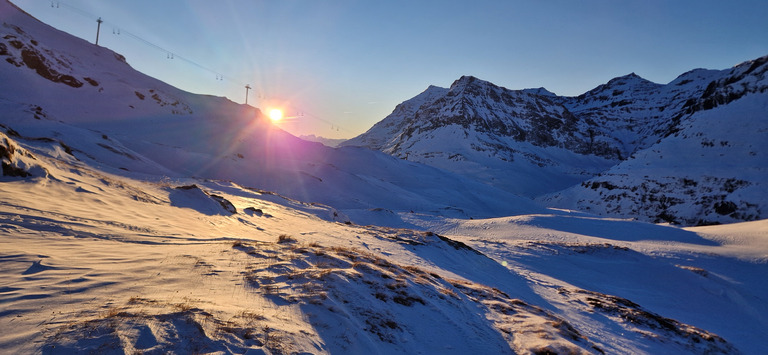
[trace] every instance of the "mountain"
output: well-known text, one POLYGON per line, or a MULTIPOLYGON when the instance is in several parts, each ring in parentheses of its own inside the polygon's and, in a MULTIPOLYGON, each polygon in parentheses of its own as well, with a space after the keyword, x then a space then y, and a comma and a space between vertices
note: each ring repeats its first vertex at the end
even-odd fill
POLYGON ((0 182, 0 303, 1 351, 9 353, 265 353, 269 354, 408 353, 639 353, 748 353, 762 350, 766 320, 765 237, 766 223, 758 222, 696 231, 554 211, 486 220, 422 218, 435 232, 340 223, 336 208, 304 202, 226 181, 189 178, 165 179, 149 175, 138 177, 77 159, 59 140, 22 137, 0 133, 4 170, 0 182))
POLYGON ((706 71, 693 71, 683 75, 664 87, 678 97, 674 105, 666 109, 675 113, 654 127, 650 127, 634 141, 645 141, 629 158, 597 176, 566 190, 541 197, 541 201, 553 206, 578 209, 607 216, 632 216, 654 222, 669 222, 686 225, 702 225, 764 219, 768 213, 768 185, 768 157, 765 153, 768 149, 768 120, 765 115, 768 108, 768 56, 740 64, 731 69, 718 72, 706 71), (693 95, 681 95, 687 92, 678 88, 696 85, 693 95))
POLYGON ((534 202, 471 180, 420 164, 408 164, 381 153, 359 148, 334 149, 297 138, 271 124, 258 109, 234 103, 224 98, 188 93, 140 73, 130 67, 123 56, 46 26, 18 10, 4 11, 0 37, 0 89, 3 93, 0 108, 5 113, 1 124, 21 137, 51 138, 61 142, 76 159, 118 172, 166 176, 171 179, 189 177, 230 180, 244 186, 254 186, 300 200, 331 205, 339 209, 355 211, 358 221, 363 222, 365 213, 380 214, 373 209, 396 211, 441 211, 450 215, 482 217, 497 216, 539 208, 534 202), (450 188, 435 194, 429 189, 437 184, 450 188), (505 196, 501 202, 491 196, 505 196))
POLYGON ((375 125, 367 132, 342 144, 344 146, 367 146, 406 160, 419 162, 462 174, 523 196, 533 197, 570 186, 596 174, 617 161, 615 149, 601 144, 590 144, 585 128, 567 108, 550 95, 541 95, 531 91, 512 91, 466 75, 455 82, 449 89, 433 87, 398 106, 391 115, 375 125), (602 156, 579 154, 591 151, 600 151, 602 156))
POLYGON ((311 134, 309 135, 302 135, 298 137, 302 139, 311 142, 318 142, 329 147, 337 147, 343 142, 347 139, 339 139, 327 138, 311 134))
POLYGON ((667 221, 686 225, 724 223, 766 218, 766 159, 760 152, 767 149, 765 136, 766 68, 767 56, 725 70, 691 70, 665 85, 653 83, 633 73, 610 81, 576 97, 561 97, 543 89, 510 90, 470 76, 461 77, 447 89, 432 86, 422 93, 396 107, 392 113, 365 133, 341 144, 345 146, 366 146, 400 158, 419 162, 464 175, 516 194, 529 197, 554 207, 583 210, 606 216, 637 218, 654 222, 667 221))
MULTIPOLYGON (((0 0, 0 283, 0 353, 19 354, 97 353, 338 354, 424 353, 429 354, 508 353, 561 354, 759 353, 764 350, 768 317, 767 221, 687 228, 602 217, 574 211, 543 208, 530 200, 456 174, 364 148, 332 148, 301 140, 271 125, 258 109, 221 98, 187 93, 133 70, 123 56, 60 32, 30 17, 6 0, 0 0)), ((712 112, 748 102, 750 95, 725 103, 734 95, 715 88, 705 99, 684 104, 692 112, 717 103, 712 112)), ((584 154, 552 146, 544 134, 528 145, 544 152, 580 157, 584 154)), ((542 109, 570 120, 556 96, 540 88, 523 92, 549 98, 553 106, 542 109)), ((559 129, 552 138, 572 137, 571 149, 590 149, 574 127, 559 129)), ((619 158, 608 156, 587 159, 605 165, 619 158)))

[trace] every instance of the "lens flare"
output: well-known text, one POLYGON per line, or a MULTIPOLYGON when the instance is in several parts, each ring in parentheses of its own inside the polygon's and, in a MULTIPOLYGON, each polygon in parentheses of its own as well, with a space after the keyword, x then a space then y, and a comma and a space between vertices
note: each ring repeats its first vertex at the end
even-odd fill
POLYGON ((272 109, 271 111, 270 109, 269 115, 270 119, 274 122, 280 121, 283 118, 283 114, 282 110, 278 109, 272 109))

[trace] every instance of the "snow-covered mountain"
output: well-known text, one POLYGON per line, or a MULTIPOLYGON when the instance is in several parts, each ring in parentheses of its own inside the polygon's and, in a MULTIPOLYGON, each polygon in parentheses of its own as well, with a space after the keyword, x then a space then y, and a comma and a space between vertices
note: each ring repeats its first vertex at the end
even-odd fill
POLYGON ((302 139, 311 142, 316 142, 321 143, 329 147, 338 147, 342 143, 348 139, 339 139, 327 138, 311 134, 309 135, 302 135, 298 137, 302 139))
POLYGON ((555 96, 537 91, 512 91, 466 75, 455 82, 449 89, 431 87, 421 94, 401 104, 386 118, 372 127, 369 131, 342 144, 346 146, 367 146, 406 160, 415 161, 460 173, 517 194, 532 197, 570 186, 596 174, 617 161, 615 149, 602 142, 590 142, 584 122, 580 122, 555 96), (601 156, 582 154, 588 152, 599 152, 601 156))
POLYGON ((404 211, 439 211, 458 216, 489 217, 538 208, 531 201, 460 176, 449 174, 425 165, 404 163, 385 154, 358 148, 333 149, 318 143, 301 140, 274 126, 259 110, 249 106, 236 104, 224 98, 191 94, 137 72, 127 64, 123 56, 46 26, 7 4, 0 33, 0 90, 3 94, 0 103, 4 115, 1 124, 19 136, 55 139, 69 147, 68 152, 81 160, 126 173, 158 175, 174 178, 192 176, 203 178, 231 180, 243 186, 256 186, 304 201, 328 204, 340 209, 364 211, 355 213, 360 222, 364 221, 364 212, 374 209, 404 211), (436 194, 429 192, 436 183, 451 188, 436 194))
POLYGON ((0 178, 0 328, 0 351, 10 353, 260 353, 273 354, 508 353, 593 354, 616 353, 753 353, 764 347, 768 288, 764 280, 768 250, 766 222, 689 230, 554 211, 487 220, 410 218, 440 233, 338 223, 337 210, 218 180, 135 178, 78 160, 59 140, 0 135, 0 152, 9 167, 0 178))
POLYGON ((550 205, 584 210, 607 216, 634 216, 653 222, 670 222, 687 225, 698 225, 764 219, 768 214, 768 157, 765 153, 768 149, 768 56, 740 64, 731 69, 717 72, 700 70, 687 73, 662 88, 678 99, 663 111, 672 111, 674 115, 659 115, 662 119, 656 125, 645 128, 645 132, 633 140, 641 143, 629 158, 597 176, 569 189, 540 198, 550 205), (695 87, 692 91, 678 88, 695 87))
POLYGON ((447 89, 431 86, 424 92, 398 106, 390 115, 363 134, 342 144, 346 146, 367 146, 403 159, 420 162, 464 175, 517 194, 534 198, 556 207, 585 210, 603 215, 690 224, 724 223, 765 218, 768 214, 766 158, 761 152, 768 148, 766 107, 768 79, 766 75, 768 56, 741 64, 730 70, 692 70, 665 85, 653 83, 634 74, 616 78, 578 97, 560 97, 544 89, 510 90, 470 76, 461 77, 447 89))
MULTIPOLYGON (((124 57, 51 28, 27 15, 5 0, 0 0, 0 343, 0 353, 19 354, 101 353, 334 354, 458 354, 491 353, 569 354, 758 353, 764 350, 768 326, 768 262, 768 223, 762 221, 686 229, 541 207, 528 199, 452 173, 363 148, 331 148, 298 139, 268 123, 259 110, 221 98, 190 94, 132 70, 124 57)), ((601 136, 589 143, 578 129, 552 123, 557 130, 527 142, 531 152, 580 159, 591 169, 613 164, 619 144, 601 136), (571 139, 568 147, 551 144, 553 139, 571 139), (600 154, 596 140, 611 148, 600 154), (602 157, 583 154, 585 148, 602 157)), ((542 88, 521 93, 521 100, 542 105, 541 113, 558 114, 570 126, 570 109, 542 88)), ((749 95, 726 104, 730 92, 714 90, 704 100, 683 103, 691 111, 718 103, 710 112, 749 102, 749 95)), ((542 161, 544 172, 579 181, 577 162, 566 168, 542 161)), ((448 89, 430 88, 424 102, 448 89)), ((421 105, 400 105, 402 111, 416 112, 421 105)))

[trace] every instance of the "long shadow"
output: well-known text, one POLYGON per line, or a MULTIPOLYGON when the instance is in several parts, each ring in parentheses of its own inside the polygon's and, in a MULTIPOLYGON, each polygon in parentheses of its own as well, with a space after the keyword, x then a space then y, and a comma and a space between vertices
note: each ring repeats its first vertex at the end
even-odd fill
POLYGON ((182 208, 188 208, 209 216, 220 215, 230 215, 233 213, 224 208, 224 201, 229 202, 220 197, 218 201, 212 196, 206 193, 195 185, 177 187, 170 190, 169 197, 171 206, 182 208))
POLYGON ((462 243, 437 235, 427 236, 424 243, 407 243, 406 248, 426 261, 432 262, 435 266, 477 283, 496 288, 503 291, 512 297, 519 298, 528 303, 543 306, 550 305, 548 301, 533 291, 527 279, 480 252, 462 243))
POLYGON ((534 215, 523 224, 542 228, 620 241, 634 242, 639 241, 656 241, 675 242, 711 246, 717 246, 721 244, 703 238, 696 233, 668 226, 662 226, 644 222, 569 215, 534 215))

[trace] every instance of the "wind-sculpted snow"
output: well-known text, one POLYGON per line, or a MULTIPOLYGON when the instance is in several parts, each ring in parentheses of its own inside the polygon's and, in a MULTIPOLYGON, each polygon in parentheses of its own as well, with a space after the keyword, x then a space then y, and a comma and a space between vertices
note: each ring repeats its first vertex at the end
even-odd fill
MULTIPOLYGON (((732 255, 766 252, 762 244, 714 243, 698 234, 660 226, 566 214, 521 216, 500 224, 490 220, 452 220, 459 224, 445 235, 404 229, 354 225, 331 207, 308 203, 223 181, 159 178, 147 181, 102 171, 66 153, 58 142, 9 137, 7 143, 48 169, 49 175, 2 181, 0 212, 0 276, 0 300, 4 305, 0 327, 16 331, 0 333, 0 349, 15 353, 104 352, 208 352, 239 353, 259 349, 272 353, 425 352, 429 353, 512 352, 586 353, 734 352, 737 346, 750 351, 758 346, 757 336, 743 329, 760 329, 765 287, 758 276, 765 264, 731 261, 732 255), (671 308, 678 282, 689 290, 684 313, 671 308), (717 321, 706 316, 708 308, 721 309, 717 321), (725 307, 723 296, 739 299, 740 303, 725 307), (744 325, 727 331, 738 322, 744 325)), ((402 212, 416 225, 421 214, 402 212)))

